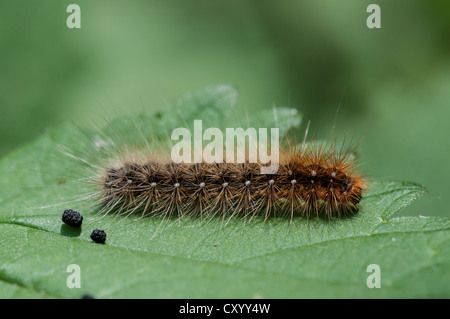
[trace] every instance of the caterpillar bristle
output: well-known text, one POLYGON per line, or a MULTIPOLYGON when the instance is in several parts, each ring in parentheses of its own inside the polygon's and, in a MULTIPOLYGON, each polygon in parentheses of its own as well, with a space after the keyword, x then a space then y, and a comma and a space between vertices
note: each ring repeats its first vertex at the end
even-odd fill
POLYGON ((299 147, 292 146, 281 156, 278 171, 274 174, 260 174, 262 163, 196 163, 190 164, 173 162, 152 157, 133 157, 127 156, 103 167, 96 181, 100 191, 100 200, 106 213, 115 212, 126 215, 137 213, 144 217, 153 215, 172 216, 196 216, 202 218, 206 216, 220 216, 224 219, 237 216, 252 217, 260 215, 266 219, 272 216, 287 216, 292 220, 295 216, 316 217, 325 217, 330 218, 350 215, 354 213, 366 187, 366 181, 357 170, 357 165, 353 157, 354 147, 350 146, 338 149, 334 145, 320 146, 302 143, 299 147))

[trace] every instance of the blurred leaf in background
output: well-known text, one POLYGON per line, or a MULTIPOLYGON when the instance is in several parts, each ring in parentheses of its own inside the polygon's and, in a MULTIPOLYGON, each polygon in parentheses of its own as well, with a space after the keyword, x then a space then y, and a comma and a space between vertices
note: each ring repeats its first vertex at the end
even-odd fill
POLYGON ((450 115, 450 1, 395 0, 359 1, 308 0, 304 1, 234 0, 225 2, 216 0, 174 1, 77 1, 82 13, 82 29, 68 29, 66 25, 68 1, 0 1, 0 20, 0 156, 40 134, 46 128, 68 120, 89 124, 102 116, 112 118, 115 114, 164 109, 169 101, 187 91, 213 83, 228 82, 240 89, 240 107, 237 116, 280 105, 298 108, 306 120, 312 120, 311 129, 320 138, 326 138, 336 120, 335 136, 342 137, 345 132, 359 140, 364 169, 370 177, 415 181, 427 187, 429 194, 403 213, 450 216, 446 199, 450 169, 446 160, 450 154, 450 129, 446 122, 450 115), (367 5, 377 3, 381 9, 381 29, 367 29, 367 5))

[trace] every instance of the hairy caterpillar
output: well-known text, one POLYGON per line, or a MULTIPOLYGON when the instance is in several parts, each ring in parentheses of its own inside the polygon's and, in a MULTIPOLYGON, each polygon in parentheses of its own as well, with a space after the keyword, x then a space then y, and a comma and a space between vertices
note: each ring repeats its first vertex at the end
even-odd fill
POLYGON ((104 166, 94 179, 99 189, 100 201, 105 211, 116 211, 122 214, 128 214, 139 212, 142 216, 156 214, 170 216, 174 214, 204 216, 219 214, 225 218, 239 215, 250 216, 262 213, 266 219, 271 215, 288 214, 291 218, 297 214, 304 216, 318 216, 325 215, 330 218, 349 214, 355 211, 365 188, 365 181, 356 170, 356 164, 352 157, 352 148, 316 147, 305 144, 297 147, 292 146, 281 159, 278 172, 274 174, 260 174, 260 163, 211 163, 176 164, 167 159, 130 155, 118 158, 115 163, 104 166))
MULTIPOLYGON (((119 144, 108 137, 104 138, 95 137, 93 141, 97 148, 102 150, 102 159, 92 166, 92 175, 88 178, 96 187, 96 203, 101 206, 100 212, 106 214, 112 212, 122 215, 139 214, 143 216, 197 216, 201 218, 208 216, 221 216, 225 219, 237 216, 252 217, 260 214, 266 219, 272 216, 289 216, 291 220, 295 216, 325 216, 329 218, 349 215, 356 211, 366 186, 366 181, 357 169, 358 165, 353 155, 356 147, 348 143, 338 148, 336 143, 307 143, 295 144, 295 136, 281 146, 277 172, 270 174, 261 174, 262 163, 245 161, 241 163, 222 161, 218 162, 182 163, 172 162, 167 147, 156 147, 142 132, 139 137, 144 137, 146 151, 140 150, 119 139, 119 144)), ((161 130, 162 126, 151 133, 161 130)))

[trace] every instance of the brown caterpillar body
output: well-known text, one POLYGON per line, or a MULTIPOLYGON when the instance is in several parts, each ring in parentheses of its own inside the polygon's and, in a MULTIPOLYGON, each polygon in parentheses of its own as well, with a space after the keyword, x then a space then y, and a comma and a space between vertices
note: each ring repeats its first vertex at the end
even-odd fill
POLYGON ((314 148, 305 146, 293 149, 281 158, 278 172, 272 175, 260 174, 261 163, 215 163, 177 164, 169 161, 123 158, 105 168, 97 179, 104 211, 116 211, 122 214, 131 214, 139 211, 143 216, 160 214, 169 217, 175 213, 183 215, 209 216, 219 214, 224 217, 262 215, 266 218, 277 215, 288 215, 292 218, 297 215, 306 216, 325 216, 329 218, 348 215, 356 211, 367 184, 357 170, 357 166, 352 156, 354 149, 314 148))

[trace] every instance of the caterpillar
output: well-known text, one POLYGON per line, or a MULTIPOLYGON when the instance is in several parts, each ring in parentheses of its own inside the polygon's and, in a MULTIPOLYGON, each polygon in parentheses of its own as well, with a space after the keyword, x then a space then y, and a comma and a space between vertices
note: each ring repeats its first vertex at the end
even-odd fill
POLYGON ((329 218, 349 215, 356 211, 366 185, 365 180, 357 170, 357 165, 353 157, 354 147, 348 146, 337 149, 335 145, 327 146, 311 144, 303 144, 299 146, 291 146, 281 155, 278 172, 271 174, 260 174, 261 164, 248 162, 240 163, 174 163, 168 158, 145 155, 141 156, 126 154, 101 168, 94 180, 98 188, 99 199, 104 211, 114 211, 126 215, 139 212, 143 216, 156 215, 171 216, 175 214, 204 217, 218 215, 225 217, 263 215, 266 220, 269 216, 288 215, 291 219, 295 216, 325 216, 329 218))
POLYGON ((213 123, 223 121, 236 99, 235 92, 228 86, 218 85, 189 93, 165 113, 158 113, 139 117, 142 128, 135 127, 124 135, 120 133, 121 122, 114 123, 112 132, 106 133, 101 130, 99 136, 89 137, 89 141, 95 145, 94 161, 69 154, 89 166, 91 174, 88 179, 97 189, 87 197, 96 199, 95 204, 100 206, 99 213, 107 214, 112 212, 126 216, 139 213, 142 217, 153 216, 190 216, 197 217, 220 216, 224 219, 240 216, 248 217, 263 216, 265 220, 271 217, 288 216, 291 220, 297 216, 330 218, 348 216, 358 211, 358 205, 367 187, 367 181, 358 169, 359 165, 354 156, 357 147, 352 143, 344 143, 338 147, 336 143, 306 142, 307 129, 302 143, 296 144, 296 135, 285 133, 292 128, 298 128, 300 121, 295 109, 285 108, 274 108, 272 113, 265 114, 267 126, 283 127, 286 143, 281 144, 275 172, 262 173, 262 163, 249 160, 251 147, 245 150, 245 160, 241 162, 228 161, 228 159, 190 163, 173 161, 166 145, 158 145, 156 136, 167 137, 168 129, 186 121, 195 120, 201 112, 209 114, 203 118, 213 123), (135 145, 137 137, 143 138, 144 151, 135 145), (123 140, 131 134, 132 141, 123 140), (111 135, 118 137, 115 141, 111 135))

